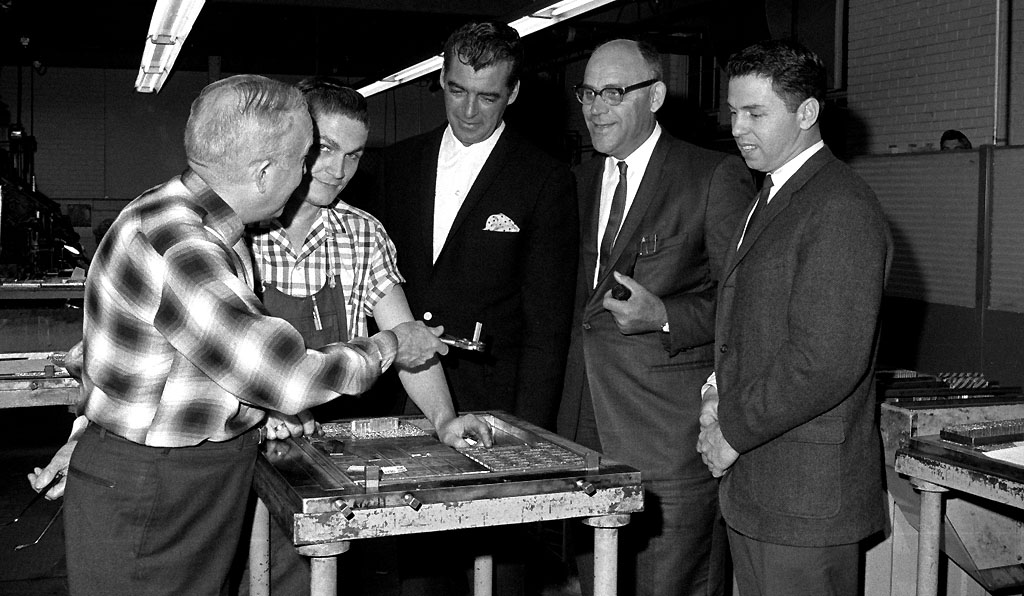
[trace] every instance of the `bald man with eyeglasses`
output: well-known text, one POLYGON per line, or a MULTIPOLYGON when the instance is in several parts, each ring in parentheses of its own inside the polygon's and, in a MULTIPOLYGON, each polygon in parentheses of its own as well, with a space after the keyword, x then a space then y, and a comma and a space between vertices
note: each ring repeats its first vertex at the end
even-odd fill
MULTIPOLYGON (((581 247, 570 351, 557 429, 564 436, 641 470, 645 489, 645 512, 635 516, 621 535, 622 576, 635 576, 635 586, 623 586, 625 594, 662 595, 721 594, 727 581, 723 569, 727 554, 726 531, 718 516, 717 483, 692 447, 699 431, 700 390, 712 369, 717 278, 730 240, 755 193, 750 172, 739 157, 707 150, 669 136, 655 118, 666 97, 660 55, 648 45, 629 40, 616 40, 599 46, 590 57, 582 82, 574 89, 598 156, 576 168, 581 227, 581 247)), ((585 593, 589 593, 591 556, 582 552, 577 559, 585 593)))

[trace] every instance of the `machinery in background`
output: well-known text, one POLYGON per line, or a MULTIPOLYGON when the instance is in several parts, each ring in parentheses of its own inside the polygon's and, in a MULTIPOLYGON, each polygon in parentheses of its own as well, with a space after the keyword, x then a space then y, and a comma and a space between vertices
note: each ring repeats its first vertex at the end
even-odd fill
POLYGON ((60 205, 43 194, 15 183, 12 179, 0 177, 0 280, 24 280, 69 277, 77 266, 84 270, 88 263, 78 235, 67 216, 62 214, 60 205))

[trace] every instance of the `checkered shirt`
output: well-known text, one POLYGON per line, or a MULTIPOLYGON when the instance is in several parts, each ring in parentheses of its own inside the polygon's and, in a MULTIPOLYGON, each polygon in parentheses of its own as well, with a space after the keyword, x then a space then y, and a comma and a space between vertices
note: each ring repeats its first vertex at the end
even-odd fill
POLYGON ((84 307, 83 411, 92 422, 137 443, 160 447, 179 447, 234 438, 264 420, 264 407, 292 414, 341 395, 365 391, 391 361, 398 343, 389 331, 329 355, 305 349, 300 333, 282 320, 268 316, 246 280, 249 256, 240 217, 191 170, 145 193, 124 208, 98 248, 88 274, 84 307))
POLYGON ((287 295, 305 297, 316 293, 337 274, 340 278, 346 302, 347 331, 350 337, 363 337, 368 333, 367 317, 372 315, 376 305, 394 285, 405 282, 397 269, 396 248, 378 220, 366 212, 339 201, 333 208, 322 208, 297 255, 282 225, 276 219, 251 229, 251 244, 255 258, 257 282, 273 286, 287 295))

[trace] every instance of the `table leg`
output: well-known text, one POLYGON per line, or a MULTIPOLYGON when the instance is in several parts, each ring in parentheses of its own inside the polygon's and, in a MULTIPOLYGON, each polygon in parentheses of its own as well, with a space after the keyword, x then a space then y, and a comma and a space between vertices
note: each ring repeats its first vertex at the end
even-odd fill
POLYGON ((618 528, 628 524, 630 515, 609 515, 584 519, 584 524, 594 527, 594 596, 615 596, 617 592, 618 558, 618 528))
POLYGON ((493 592, 493 555, 480 555, 475 558, 474 565, 474 596, 492 596, 493 592))
POLYGON ((947 489, 937 485, 924 481, 912 479, 912 483, 921 494, 919 538, 918 549, 917 596, 936 596, 938 586, 938 569, 940 553, 940 541, 943 522, 942 505, 942 495, 947 489))
POLYGON ((348 541, 301 546, 296 548, 297 553, 310 559, 311 570, 310 585, 310 596, 337 596, 338 591, 337 572, 337 555, 348 551, 351 545, 348 541))
POLYGON ((250 596, 269 596, 270 562, 270 547, 269 528, 270 518, 269 511, 262 499, 257 499, 249 548, 249 568, 250 596))

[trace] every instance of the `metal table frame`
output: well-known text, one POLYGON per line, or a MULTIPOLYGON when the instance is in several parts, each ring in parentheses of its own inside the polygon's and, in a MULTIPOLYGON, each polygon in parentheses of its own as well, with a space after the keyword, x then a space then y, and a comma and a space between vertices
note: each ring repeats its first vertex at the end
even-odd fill
MULTIPOLYGON (((609 460, 600 462, 599 454, 524 422, 531 430, 549 440, 580 453, 589 452, 587 470, 554 474, 542 479, 512 479, 467 488, 448 485, 420 490, 388 492, 384 489, 334 499, 329 506, 305 512, 289 486, 262 454, 257 461, 255 484, 258 500, 250 548, 250 593, 254 596, 269 596, 269 525, 272 517, 290 532, 298 553, 311 559, 311 596, 337 596, 337 556, 349 550, 351 540, 493 526, 579 518, 594 528, 595 596, 615 596, 618 571, 618 529, 629 522, 630 514, 643 510, 643 490, 638 471, 609 460)), ((492 596, 493 559, 487 555, 476 558, 474 570, 474 596, 492 596)), ((290 448, 305 447, 289 439, 290 448)), ((518 420, 501 413, 502 419, 518 420)))
MULTIPOLYGON (((80 382, 66 374, 32 376, 0 378, 0 409, 8 408, 62 405, 72 406, 78 402, 80 390, 80 382)), ((45 360, 54 352, 24 352, 20 353, 1 353, 0 359, 11 360, 45 360)))
POLYGON ((918 549, 917 596, 935 596, 938 588, 939 550, 943 521, 943 493, 951 490, 972 495, 1019 509, 1024 509, 1024 468, 989 458, 968 448, 962 447, 943 441, 936 435, 913 438, 896 452, 895 471, 907 475, 921 495, 921 507, 918 549))

